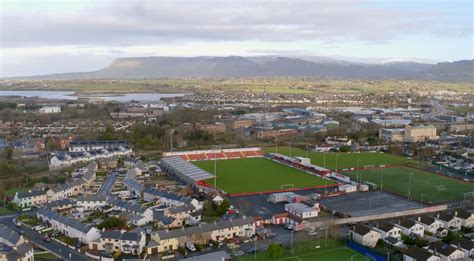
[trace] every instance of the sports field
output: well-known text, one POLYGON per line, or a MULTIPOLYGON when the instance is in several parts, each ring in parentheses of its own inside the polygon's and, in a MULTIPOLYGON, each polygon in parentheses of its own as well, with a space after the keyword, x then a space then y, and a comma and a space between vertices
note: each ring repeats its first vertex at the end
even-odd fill
MULTIPOLYGON (((277 152, 285 155, 294 157, 296 156, 303 157, 307 157, 311 159, 311 163, 320 166, 333 170, 338 169, 338 170, 368 166, 369 165, 400 165, 408 163, 416 163, 416 161, 399 156, 386 153, 371 153, 367 152, 353 153, 327 153, 306 151, 298 148, 278 147, 277 152)), ((267 147, 263 149, 267 153, 276 152, 276 147, 267 147)))
MULTIPOLYGON (((227 193, 233 194, 247 192, 259 192, 292 188, 303 188, 315 186, 335 184, 334 183, 279 163, 277 163, 265 158, 245 158, 247 159, 217 160, 217 187, 221 188, 227 193)), ((198 161, 193 163, 199 167, 211 173, 214 173, 214 161, 198 161)), ((214 178, 206 181, 210 184, 214 184, 214 178)))
POLYGON ((365 261, 370 259, 355 251, 347 247, 343 247, 341 248, 333 249, 319 252, 311 254, 297 256, 293 257, 289 257, 282 260, 299 261, 306 261, 321 260, 356 261, 365 261))
MULTIPOLYGON (((387 168, 383 169, 383 189, 405 196, 407 196, 410 186, 411 197, 424 202, 430 202, 434 203, 455 200, 463 199, 466 193, 474 192, 474 184, 469 183, 407 167, 396 167, 392 168, 387 168)), ((382 182, 382 169, 370 169, 370 170, 343 172, 343 174, 350 177, 354 180, 357 180, 359 175, 359 180, 366 181, 377 184, 379 188, 382 182)))

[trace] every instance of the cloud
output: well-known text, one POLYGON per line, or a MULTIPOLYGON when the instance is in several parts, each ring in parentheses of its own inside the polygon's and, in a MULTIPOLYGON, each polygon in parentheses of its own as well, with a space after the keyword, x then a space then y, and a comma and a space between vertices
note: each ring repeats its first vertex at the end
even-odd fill
POLYGON ((349 0, 317 1, 233 1, 196 1, 170 0, 156 1, 115 1, 70 12, 46 12, 41 10, 25 12, 2 10, 2 36, 0 41, 3 48, 58 45, 114 45, 159 44, 194 40, 205 41, 274 41, 287 42, 296 40, 317 40, 329 43, 348 41, 377 42, 381 43, 407 35, 431 32, 451 32, 456 35, 466 35, 465 26, 438 24, 435 13, 400 10, 372 5, 366 1, 349 0))

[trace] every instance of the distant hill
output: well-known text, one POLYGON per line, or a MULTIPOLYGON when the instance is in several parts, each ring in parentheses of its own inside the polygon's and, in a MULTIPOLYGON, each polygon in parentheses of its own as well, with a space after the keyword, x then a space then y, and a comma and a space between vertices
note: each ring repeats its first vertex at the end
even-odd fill
POLYGON ((111 64, 100 70, 89 72, 67 73, 25 77, 15 77, 25 79, 81 79, 132 78, 189 78, 193 77, 212 78, 247 77, 270 77, 277 76, 300 77, 362 78, 373 79, 427 79, 447 81, 474 81, 474 60, 465 60, 453 62, 444 62, 433 65, 414 62, 394 62, 379 64, 358 63, 328 58, 324 59, 316 57, 297 57, 263 56, 243 57, 239 56, 219 57, 199 56, 201 57, 139 57, 115 59, 111 64))

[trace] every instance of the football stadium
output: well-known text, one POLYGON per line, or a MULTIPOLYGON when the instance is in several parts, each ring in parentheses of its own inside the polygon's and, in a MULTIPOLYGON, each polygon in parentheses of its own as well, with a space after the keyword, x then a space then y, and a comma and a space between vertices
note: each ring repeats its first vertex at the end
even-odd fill
POLYGON ((220 189, 225 193, 234 195, 238 194, 267 193, 273 192, 317 188, 328 186, 337 186, 336 182, 322 178, 319 174, 322 172, 318 169, 309 169, 296 165, 292 162, 279 161, 274 158, 264 156, 263 151, 259 148, 244 148, 246 149, 214 150, 165 154, 165 156, 178 156, 187 161, 189 161, 193 164, 214 177, 209 176, 201 181, 211 186, 215 186, 220 189))

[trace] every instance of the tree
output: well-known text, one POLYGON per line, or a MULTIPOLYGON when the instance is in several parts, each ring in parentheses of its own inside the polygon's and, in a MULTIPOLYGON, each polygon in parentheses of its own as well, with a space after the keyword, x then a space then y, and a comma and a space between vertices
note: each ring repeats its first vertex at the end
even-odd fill
POLYGON ((269 245, 267 249, 267 254, 269 257, 273 259, 281 257, 284 255, 284 251, 283 247, 278 244, 274 243, 273 243, 269 245))
POLYGON ((115 132, 112 126, 111 125, 107 125, 105 131, 100 137, 99 139, 102 140, 113 140, 117 139, 115 132))
POLYGON ((6 158, 7 160, 11 160, 13 155, 13 148, 11 147, 7 147, 5 150, 6 154, 6 158))
POLYGON ((230 202, 226 199, 225 198, 221 204, 217 206, 217 210, 216 211, 218 216, 221 216, 225 214, 229 208, 230 206, 230 202))

